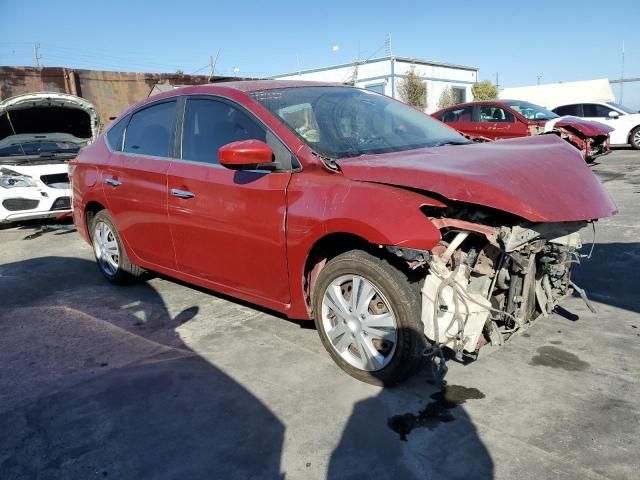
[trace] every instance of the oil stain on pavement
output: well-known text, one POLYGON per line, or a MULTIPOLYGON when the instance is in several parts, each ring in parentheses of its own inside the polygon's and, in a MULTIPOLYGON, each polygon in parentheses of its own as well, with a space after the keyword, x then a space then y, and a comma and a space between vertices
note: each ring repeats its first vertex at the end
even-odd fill
POLYGON ((476 388, 469 388, 462 386, 454 385, 450 385, 431 395, 431 397, 434 401, 427 404, 424 409, 417 414, 408 413, 391 417, 388 421, 388 426, 400 436, 400 440, 407 441, 407 435, 417 428, 426 428, 432 431, 442 423, 447 423, 456 419, 451 411, 458 406, 464 404, 467 400, 485 398, 485 395, 476 388))
POLYGON ((553 346, 543 346, 537 349, 538 354, 530 360, 529 365, 536 366, 543 366, 563 369, 569 371, 579 371, 586 370, 590 365, 590 364, 582 360, 574 354, 553 346))

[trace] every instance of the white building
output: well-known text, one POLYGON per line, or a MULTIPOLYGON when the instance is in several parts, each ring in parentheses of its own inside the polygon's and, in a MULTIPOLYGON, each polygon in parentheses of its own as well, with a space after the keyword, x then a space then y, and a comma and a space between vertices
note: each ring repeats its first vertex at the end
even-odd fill
POLYGON ((456 95, 459 102, 472 101, 471 86, 477 81, 478 73, 478 68, 474 67, 438 62, 414 58, 394 56, 388 56, 369 60, 308 70, 273 76, 274 79, 293 80, 297 79, 341 83, 351 83, 359 87, 369 89, 399 99, 398 86, 399 82, 406 77, 412 67, 427 84, 427 103, 426 112, 432 112, 438 110, 438 101, 445 87, 451 87, 456 95))
POLYGON ((600 79, 598 80, 578 81, 559 83, 554 83, 521 87, 506 88, 500 91, 500 99, 507 99, 524 100, 549 108, 553 108, 559 105, 564 105, 573 103, 596 102, 610 102, 615 100, 610 83, 608 79, 600 79))

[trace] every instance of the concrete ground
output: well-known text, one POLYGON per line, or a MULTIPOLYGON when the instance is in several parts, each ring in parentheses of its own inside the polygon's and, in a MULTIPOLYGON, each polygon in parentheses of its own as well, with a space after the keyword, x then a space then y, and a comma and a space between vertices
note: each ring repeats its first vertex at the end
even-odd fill
POLYGON ((563 301, 561 313, 538 320, 531 329, 503 347, 466 366, 450 362, 446 393, 424 372, 399 388, 383 389, 360 383, 339 371, 324 351, 314 329, 216 294, 159 277, 128 288, 108 285, 95 266, 90 249, 70 227, 32 222, 0 232, 0 478, 85 479, 97 478, 318 479, 449 479, 637 479, 640 468, 640 195, 640 153, 624 150, 612 154, 593 167, 616 200, 621 214, 598 223, 594 256, 575 269, 575 281, 587 289, 599 312, 593 315, 577 296, 563 301))

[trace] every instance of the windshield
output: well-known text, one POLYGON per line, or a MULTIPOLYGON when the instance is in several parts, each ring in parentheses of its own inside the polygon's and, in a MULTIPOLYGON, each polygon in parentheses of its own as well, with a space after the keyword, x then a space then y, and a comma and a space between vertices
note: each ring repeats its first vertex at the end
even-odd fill
POLYGON ((0 147, 0 156, 14 156, 45 155, 63 153, 77 153, 80 147, 79 145, 71 142, 34 142, 32 143, 21 143, 0 147))
POLYGON ((473 143, 436 120, 406 105, 370 91, 349 87, 295 87, 254 92, 250 95, 284 122, 286 126, 319 155, 334 159, 370 154, 377 154, 450 144, 473 143))
POLYGON ((558 115, 540 106, 529 102, 523 101, 507 100, 503 102, 515 110, 527 119, 530 120, 550 120, 558 117, 558 115))
POLYGON ((616 103, 614 102, 606 102, 611 106, 612 106, 617 109, 628 114, 633 114, 638 113, 630 108, 616 103))

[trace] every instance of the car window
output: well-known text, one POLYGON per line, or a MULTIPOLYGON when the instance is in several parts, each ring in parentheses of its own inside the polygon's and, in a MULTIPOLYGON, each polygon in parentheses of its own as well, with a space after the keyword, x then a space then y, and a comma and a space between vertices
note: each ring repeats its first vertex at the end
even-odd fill
POLYGON ((199 162, 214 164, 219 164, 218 153, 219 148, 231 142, 253 139, 263 141, 271 147, 274 153, 274 161, 279 169, 289 169, 292 165, 292 155, 276 136, 238 107, 222 101, 202 98, 189 98, 186 102, 183 125, 182 150, 182 159, 199 162))
POLYGON ((492 105, 481 105, 479 108, 479 122, 514 122, 514 115, 507 110, 498 106, 492 105))
POLYGON ((127 115, 125 118, 118 120, 116 124, 111 127, 106 134, 107 142, 111 149, 115 151, 122 151, 123 143, 123 134, 128 122, 129 118, 127 115))
POLYGON ((634 114, 639 113, 639 112, 632 109, 623 105, 619 104, 615 102, 608 102, 606 103, 612 106, 618 110, 623 112, 627 114, 634 114))
POLYGON ((528 120, 540 121, 545 120, 550 120, 558 117, 558 115, 551 111, 538 105, 528 102, 520 100, 506 100, 503 102, 528 120))
POLYGON ((441 121, 445 123, 464 122, 472 122, 472 107, 462 107, 458 108, 451 109, 441 113, 438 117, 441 121))
POLYGON ((293 133, 319 155, 331 159, 351 158, 369 154, 377 154, 471 142, 433 118, 403 103, 364 89, 332 86, 314 86, 310 87, 294 87, 263 90, 250 93, 251 97, 263 105, 293 133))
POLYGON ((176 100, 153 105, 143 109, 133 114, 129 123, 126 129, 124 141, 124 152, 145 155, 161 157, 170 157, 172 144, 171 140, 174 127, 174 120, 176 108, 176 100))
POLYGON ((566 115, 575 116, 580 116, 578 109, 578 105, 573 104, 575 105, 567 105, 559 107, 553 109, 553 112, 561 116, 568 116, 566 115))
POLYGON ((584 117, 607 117, 610 111, 615 111, 610 108, 603 105, 597 104, 583 104, 583 113, 584 117))

